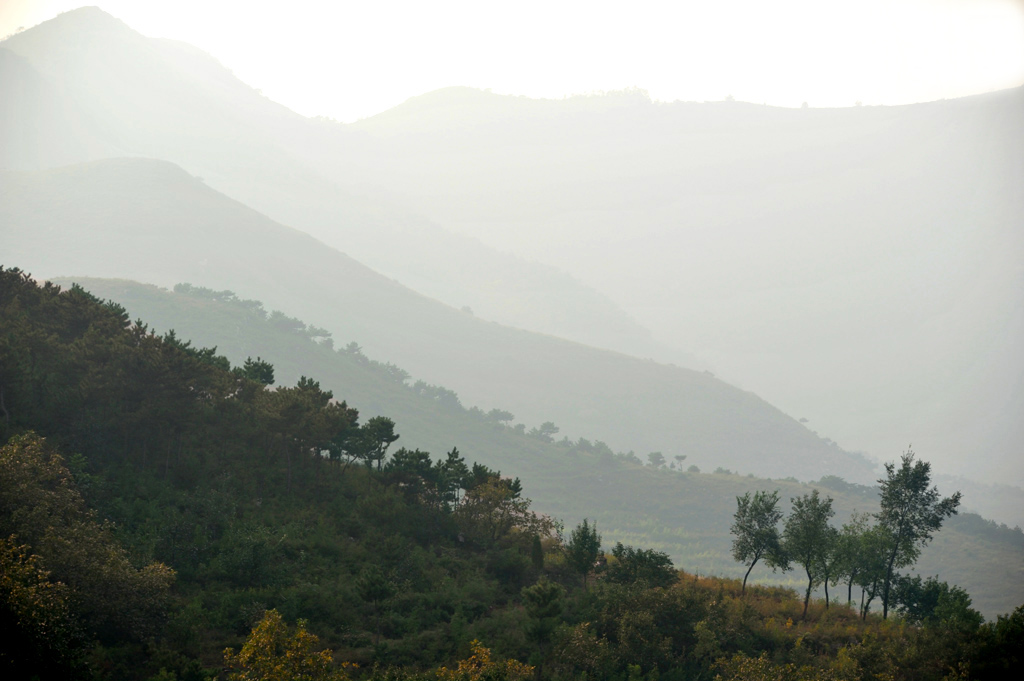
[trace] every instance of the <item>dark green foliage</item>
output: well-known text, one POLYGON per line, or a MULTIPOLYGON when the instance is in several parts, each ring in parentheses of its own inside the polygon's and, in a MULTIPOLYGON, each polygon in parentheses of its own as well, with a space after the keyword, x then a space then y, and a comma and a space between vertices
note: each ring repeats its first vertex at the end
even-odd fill
POLYGON ((933 577, 923 580, 918 576, 897 575, 893 583, 893 602, 896 610, 909 621, 918 624, 940 625, 952 628, 976 630, 985 619, 978 612, 970 607, 971 600, 968 594, 962 589, 933 577))
MULTIPOLYGON (((405 451, 391 465, 381 466, 397 434, 391 420, 381 417, 359 426, 356 412, 305 376, 294 386, 272 390, 231 367, 212 350, 196 350, 172 335, 157 337, 140 323, 131 326, 123 309, 102 303, 78 288, 40 287, 16 270, 0 270, 0 368, 7 412, 5 435, 33 427, 63 446, 77 450, 75 474, 102 515, 117 522, 117 534, 140 564, 158 558, 178 570, 180 607, 167 626, 165 644, 208 658, 254 623, 254 615, 276 606, 291 619, 303 617, 362 662, 372 661, 371 639, 387 647, 389 659, 427 665, 449 658, 444 636, 457 604, 469 626, 475 626, 493 607, 516 595, 521 586, 490 573, 498 556, 505 572, 520 561, 528 567, 531 537, 550 535, 550 523, 530 513, 520 484, 483 465, 468 466, 456 449, 432 466, 426 453, 405 451), (497 542, 495 554, 478 554, 460 535, 497 542), (382 595, 379 582, 362 568, 378 564, 395 592, 382 595), (348 452, 383 471, 342 465, 348 452)), ((40 565, 75 588, 76 611, 117 652, 128 640, 158 632, 165 600, 145 590, 161 574, 148 567, 133 578, 113 542, 113 530, 100 528, 94 542, 82 529, 74 529, 75 542, 59 542, 42 552, 40 565), (113 556, 113 563, 95 556, 94 546, 113 556)), ((80 499, 47 505, 26 494, 22 478, 6 472, 0 490, 0 525, 34 543, 58 522, 49 508, 67 508, 74 528, 88 528, 89 512, 80 499)), ((110 662, 126 679, 145 673, 146 661, 110 662)), ((163 667, 184 670, 190 663, 172 664, 164 658, 163 667)), ((66 473, 41 480, 71 480, 66 473)), ((258 372, 269 379, 267 363, 258 372)))
MULTIPOLYGON (((666 553, 616 545, 606 570, 587 583, 601 550, 595 522, 583 521, 562 547, 553 520, 532 513, 520 483, 483 464, 468 464, 456 448, 436 461, 420 449, 401 449, 387 457, 398 426, 383 419, 371 430, 359 425, 356 412, 311 378, 274 390, 231 369, 215 352, 156 334, 82 291, 37 286, 18 272, 0 270, 0 365, 11 440, 0 473, 0 520, 19 534, 4 541, 0 625, 19 646, 0 655, 7 670, 32 669, 66 677, 86 663, 93 678, 198 680, 218 672, 226 646, 236 649, 270 609, 335 649, 337 660, 359 662, 363 678, 436 679, 444 673, 429 671, 483 649, 470 641, 482 639, 502 658, 530 659, 542 679, 710 678, 718 672, 792 673, 810 678, 910 678, 937 681, 967 662, 992 679, 1019 659, 1019 615, 976 628, 861 621, 853 610, 804 604, 805 620, 794 625, 802 606, 792 591, 754 586, 743 598, 738 580, 676 577, 666 553), (26 433, 32 427, 75 454, 62 470, 56 451, 26 433), (171 566, 179 576, 171 590, 160 579, 155 560, 171 566), (101 641, 84 657, 77 622, 101 641), (366 459, 367 441, 386 451, 366 459), (372 466, 345 466, 353 459, 380 463, 372 466), (66 591, 54 579, 62 569, 66 591)), ((590 455, 598 466, 608 453, 583 441, 559 451, 566 457, 590 455)), ((954 586, 933 612, 963 612, 968 605, 954 586)), ((653 482, 689 476, 637 467, 653 482)))
MULTIPOLYGON (((107 641, 126 638, 142 640, 160 630, 169 604, 168 591, 174 580, 174 572, 161 563, 152 562, 138 569, 115 539, 112 525, 99 522, 87 507, 61 457, 41 438, 31 433, 13 437, 0 451, 0 536, 26 543, 49 579, 66 587, 67 601, 72 613, 83 621, 91 633, 107 641)), ((31 566, 23 561, 22 568, 28 570, 31 566)))
MULTIPOLYGON (((301 331, 282 332, 237 303, 219 303, 165 292, 153 287, 121 281, 89 280, 88 287, 110 296, 164 328, 186 329, 190 338, 219 349, 235 363, 256 355, 272 359, 279 383, 292 384, 302 375, 314 374, 324 387, 359 407, 365 416, 383 414, 393 418, 402 437, 396 444, 439 455, 455 444, 492 468, 513 470, 522 480, 539 512, 566 519, 570 527, 586 516, 598 520, 607 540, 654 547, 669 554, 676 564, 708 574, 742 577, 747 568, 732 560, 730 528, 735 497, 770 484, 741 476, 675 475, 669 471, 654 471, 598 441, 564 439, 551 444, 526 436, 526 430, 487 421, 483 410, 454 410, 416 394, 392 374, 393 365, 318 344, 301 331)), ((927 574, 938 572, 969 590, 977 608, 992 617, 1024 599, 1024 586, 1008 578, 1001 565, 1024 560, 1024 534, 1010 528, 990 533, 988 523, 974 514, 962 514, 945 523, 943 535, 923 552, 918 565, 927 574), (967 533, 983 541, 978 551, 962 552, 952 548, 968 540, 967 533)), ((834 493, 837 517, 844 518, 855 509, 877 509, 877 486, 866 499, 860 490, 834 493)), ((787 498, 811 490, 795 480, 771 482, 787 498)), ((793 574, 774 578, 795 586, 793 574)))
POLYGON ((837 532, 828 522, 834 514, 831 497, 822 500, 816 488, 811 493, 792 499, 793 507, 790 515, 786 518, 783 536, 783 549, 788 560, 804 568, 807 579, 807 588, 805 596, 803 617, 805 618, 812 590, 816 586, 827 582, 837 539, 837 532))
POLYGON ((234 370, 237 374, 245 378, 268 386, 273 385, 275 381, 274 374, 274 367, 269 363, 264 361, 258 357, 255 361, 248 357, 242 367, 236 367, 234 370))
POLYGON ((737 498, 737 507, 731 531, 735 538, 733 542, 733 557, 748 567, 743 579, 743 592, 750 573, 760 559, 765 558, 767 563, 774 569, 780 567, 785 568, 786 561, 781 550, 781 540, 778 527, 783 512, 778 508, 779 490, 773 492, 757 491, 752 498, 749 492, 737 498))
POLYGON ((538 535, 534 535, 531 542, 531 561, 535 570, 539 571, 544 569, 544 555, 543 546, 540 538, 538 535))
POLYGON ((356 589, 361 599, 372 605, 376 626, 376 632, 374 640, 374 647, 378 646, 381 633, 381 611, 385 603, 394 596, 397 590, 393 581, 381 568, 375 565, 367 565, 361 571, 355 583, 356 589))
POLYGON ((945 519, 957 513, 961 496, 959 492, 942 500, 936 487, 929 487, 931 478, 930 463, 916 460, 912 449, 902 455, 899 469, 891 462, 886 464, 886 478, 879 481, 881 488, 881 507, 877 515, 878 525, 884 533, 886 553, 886 570, 882 587, 883 617, 887 616, 894 570, 913 564, 919 555, 921 548, 931 540, 933 533, 939 529, 945 519))
POLYGON ((389 446, 400 437, 395 431, 395 424, 389 417, 377 416, 368 420, 362 429, 362 440, 359 458, 363 459, 367 467, 372 467, 376 464, 376 470, 381 471, 389 446))
POLYGON ((541 578, 535 585, 522 589, 521 597, 529 619, 525 633, 528 641, 535 644, 539 647, 541 655, 545 655, 547 647, 555 630, 560 623, 560 617, 562 613, 565 589, 558 584, 541 578))
POLYGON ((598 557, 600 553, 601 538, 597 531, 596 522, 592 527, 586 517, 572 532, 569 540, 566 545, 566 557, 569 567, 576 573, 582 576, 583 586, 587 588, 587 577, 595 568, 598 557))
POLYGON ((1024 666, 1024 604, 1010 614, 998 617, 996 622, 984 626, 981 631, 981 643, 974 654, 971 666, 972 677, 985 681, 994 681, 1010 678, 1024 666))
POLYGON ((676 582, 677 573, 668 555, 652 549, 640 549, 617 542, 612 551, 613 561, 610 561, 605 575, 607 581, 619 584, 631 584, 642 583, 652 587, 667 587, 676 582))

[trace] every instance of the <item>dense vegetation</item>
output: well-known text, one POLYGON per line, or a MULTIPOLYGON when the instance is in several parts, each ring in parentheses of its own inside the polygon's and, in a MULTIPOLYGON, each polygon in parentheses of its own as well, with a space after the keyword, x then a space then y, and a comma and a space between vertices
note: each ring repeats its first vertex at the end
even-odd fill
POLYGON ((115 304, 102 302, 80 288, 40 287, 18 270, 0 270, 0 427, 7 442, 0 453, 1 625, 5 640, 0 665, 19 679, 32 675, 130 679, 273 678, 364 676, 376 678, 609 678, 877 678, 997 678, 1021 660, 1024 609, 988 625, 948 617, 929 604, 956 589, 931 582, 906 583, 917 609, 885 622, 842 607, 812 603, 805 616, 793 591, 755 586, 742 593, 739 581, 677 573, 664 553, 621 545, 603 557, 597 525, 583 522, 565 538, 557 522, 532 512, 519 481, 465 460, 455 448, 436 460, 420 450, 394 449, 394 423, 382 416, 360 423, 359 413, 306 377, 292 387, 271 389, 273 366, 257 358, 234 367, 214 350, 197 348, 169 333, 159 337, 115 304))
MULTIPOLYGON (((837 523, 849 523, 854 512, 871 512, 879 508, 879 487, 854 484, 831 474, 810 485, 791 479, 764 480, 706 464, 707 454, 688 457, 615 451, 604 442, 582 437, 572 440, 553 430, 557 424, 525 425, 500 403, 485 410, 466 405, 453 390, 412 378, 401 366, 375 360, 347 336, 337 341, 324 330, 228 292, 178 284, 173 292, 124 280, 81 279, 82 285, 96 294, 119 303, 161 330, 177 329, 181 335, 217 349, 237 365, 252 357, 272 358, 279 382, 292 385, 305 374, 315 375, 323 387, 359 406, 362 417, 385 416, 393 419, 405 448, 444 453, 456 445, 469 457, 498 470, 513 470, 529 491, 536 509, 573 525, 587 517, 599 523, 608 547, 617 542, 657 549, 694 572, 742 578, 746 570, 731 559, 730 523, 736 497, 764 488, 779 489, 783 504, 816 488, 833 499, 837 523)), ((1024 587, 1014 566, 1024 561, 1024 533, 965 512, 951 518, 932 544, 924 549, 916 566, 924 576, 937 575, 969 590, 975 607, 990 617, 1005 613, 1024 600, 1024 587)), ((798 588, 807 583, 795 572, 771 574, 755 569, 749 578, 798 588)), ((794 474, 803 477, 809 472, 799 467, 794 474)))

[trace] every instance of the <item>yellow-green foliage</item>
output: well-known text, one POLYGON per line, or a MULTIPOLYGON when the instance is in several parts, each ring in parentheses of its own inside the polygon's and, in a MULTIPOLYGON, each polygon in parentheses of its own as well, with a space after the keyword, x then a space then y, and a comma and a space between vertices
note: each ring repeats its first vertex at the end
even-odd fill
POLYGON ((4 644, 0 649, 0 667, 14 673, 52 671, 51 665, 61 666, 70 660, 78 630, 68 603, 69 590, 64 583, 49 581, 49 573, 39 566, 39 557, 30 553, 28 546, 19 543, 12 537, 0 539, 0 611, 11 619, 4 627, 4 644), (27 663, 26 668, 21 668, 21 663, 27 663))
POLYGON ((352 665, 345 663, 335 667, 331 650, 315 650, 319 643, 318 637, 307 631, 304 620, 298 620, 293 634, 277 610, 267 610, 237 654, 230 648, 225 651, 225 666, 231 670, 228 674, 229 681, 341 681, 347 678, 347 671, 352 665))
POLYGON ((101 523, 87 506, 61 456, 40 436, 31 433, 13 437, 0 451, 0 536, 12 535, 11 543, 24 542, 31 546, 32 556, 24 569, 44 569, 50 580, 61 583, 60 590, 71 597, 76 614, 98 635, 141 637, 157 631, 169 606, 169 589, 175 578, 175 572, 161 563, 152 562, 139 569, 133 565, 128 554, 117 541, 110 523, 101 523))
POLYGON ((467 658, 459 661, 453 670, 442 666, 436 671, 437 680, 442 681, 522 681, 533 676, 534 668, 513 659, 502 661, 494 660, 490 650, 482 645, 479 640, 472 640, 471 645, 472 654, 467 658))

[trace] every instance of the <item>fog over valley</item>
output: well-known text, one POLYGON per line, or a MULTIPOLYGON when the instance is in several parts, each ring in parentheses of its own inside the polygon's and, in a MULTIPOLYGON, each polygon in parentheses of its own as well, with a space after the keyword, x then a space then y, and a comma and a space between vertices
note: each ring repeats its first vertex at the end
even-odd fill
POLYGON ((442 2, 433 12, 396 2, 357 9, 302 1, 273 11, 226 2, 75 7, 64 0, 14 0, 0 8, 0 252, 0 540, 0 561, 12 580, 0 599, 28 653, 0 655, 10 669, 109 678, 263 678, 254 640, 316 633, 336 652, 300 659, 313 678, 375 679, 385 666, 404 679, 455 679, 469 656, 496 678, 769 678, 858 678, 904 672, 919 663, 872 650, 912 650, 931 661, 920 678, 992 678, 1012 647, 1024 592, 1024 7, 1011 1, 898 0, 845 9, 792 0, 771 11, 740 0, 715 7, 496 6, 442 2), (92 589, 104 578, 124 589, 108 601, 92 589), (817 641, 804 656, 787 636, 817 641), (884 628, 893 613, 912 630, 884 628))

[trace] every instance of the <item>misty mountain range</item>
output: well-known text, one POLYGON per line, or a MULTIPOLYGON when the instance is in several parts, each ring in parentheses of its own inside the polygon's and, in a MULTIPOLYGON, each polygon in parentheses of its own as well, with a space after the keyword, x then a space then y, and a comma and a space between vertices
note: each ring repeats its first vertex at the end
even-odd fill
POLYGON ((685 454, 701 465, 810 480, 828 472, 866 483, 878 475, 871 465, 797 423, 769 402, 844 446, 888 461, 910 442, 942 471, 1021 485, 1024 313, 1021 258, 1022 90, 923 105, 832 110, 788 110, 734 102, 656 104, 640 92, 552 101, 500 96, 462 88, 433 92, 352 126, 305 118, 263 97, 202 51, 177 42, 148 39, 94 7, 71 12, 0 42, 0 136, 2 260, 42 276, 119 276, 168 287, 182 281, 250 296, 363 345, 371 356, 398 364, 423 380, 455 390, 466 405, 507 408, 528 425, 553 420, 567 436, 603 439, 615 449, 685 454), (760 398, 709 375, 704 368, 757 392, 760 398))

